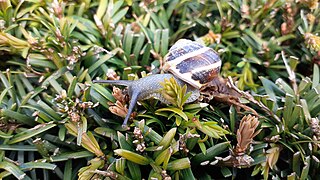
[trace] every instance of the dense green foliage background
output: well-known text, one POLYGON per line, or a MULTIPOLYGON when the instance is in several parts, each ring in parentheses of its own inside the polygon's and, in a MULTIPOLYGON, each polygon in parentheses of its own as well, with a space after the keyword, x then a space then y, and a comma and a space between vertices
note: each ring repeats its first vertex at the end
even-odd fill
MULTIPOLYGON (((319 70, 320 52, 319 21, 320 17, 319 2, 315 0, 284 1, 266 0, 241 1, 151 0, 140 1, 126 0, 101 1, 93 0, 64 1, 28 0, 0 0, 0 9, 0 178, 37 179, 142 179, 209 179, 230 178, 320 179, 320 127, 319 123, 320 107, 320 74, 319 70), (128 100, 118 91, 107 85, 93 84, 92 80, 109 78, 136 79, 150 73, 160 73, 164 58, 172 44, 182 38, 196 40, 214 49, 219 53, 223 63, 220 74, 224 78, 231 77, 239 90, 240 96, 227 95, 221 91, 211 95, 212 100, 205 103, 199 101, 192 104, 177 103, 173 105, 162 104, 154 99, 143 101, 136 109, 136 114, 129 130, 122 129, 121 125, 128 100)), ((183 88, 177 88, 175 100, 183 100, 183 88)))

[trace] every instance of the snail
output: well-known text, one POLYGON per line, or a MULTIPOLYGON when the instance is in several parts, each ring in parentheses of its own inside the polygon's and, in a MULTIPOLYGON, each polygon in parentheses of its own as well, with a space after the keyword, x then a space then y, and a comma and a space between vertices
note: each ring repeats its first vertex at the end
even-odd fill
POLYGON ((130 99, 130 104, 128 109, 128 113, 126 116, 122 126, 125 127, 138 100, 142 100, 154 97, 167 104, 170 104, 159 91, 162 87, 160 83, 167 79, 174 78, 180 86, 187 85, 187 93, 190 92, 192 93, 185 103, 189 103, 197 100, 200 95, 200 89, 219 75, 221 64, 221 60, 216 52, 212 48, 206 47, 197 42, 185 39, 180 39, 169 49, 169 53, 164 58, 165 63, 162 69, 168 73, 151 75, 133 81, 127 80, 95 80, 94 83, 104 83, 127 86, 130 99))

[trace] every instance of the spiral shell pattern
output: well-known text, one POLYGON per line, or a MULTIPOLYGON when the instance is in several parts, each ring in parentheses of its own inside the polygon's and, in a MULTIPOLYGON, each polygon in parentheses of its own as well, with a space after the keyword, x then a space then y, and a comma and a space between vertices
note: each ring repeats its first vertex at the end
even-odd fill
POLYGON ((170 72, 182 80, 197 88, 200 88, 206 84, 214 79, 219 74, 221 65, 221 60, 219 56, 212 48, 206 47, 197 42, 185 39, 180 39, 169 49, 169 53, 166 55, 165 60, 166 62, 164 66, 164 70, 170 72))

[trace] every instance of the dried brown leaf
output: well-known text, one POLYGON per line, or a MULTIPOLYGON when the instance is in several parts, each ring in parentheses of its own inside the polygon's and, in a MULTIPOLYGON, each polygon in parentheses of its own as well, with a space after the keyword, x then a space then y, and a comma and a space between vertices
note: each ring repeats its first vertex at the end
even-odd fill
POLYGON ((257 126, 258 128, 259 123, 258 118, 254 116, 250 115, 243 117, 240 123, 239 128, 237 131, 237 140, 238 142, 236 146, 235 153, 238 155, 245 153, 248 147, 251 143, 253 139, 257 134, 258 133, 255 133, 257 126))

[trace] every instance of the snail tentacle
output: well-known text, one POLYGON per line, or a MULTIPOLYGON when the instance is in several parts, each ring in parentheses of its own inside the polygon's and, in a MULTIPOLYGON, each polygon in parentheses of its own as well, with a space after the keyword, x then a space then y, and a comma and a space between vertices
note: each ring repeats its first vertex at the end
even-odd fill
POLYGON ((128 86, 132 85, 133 81, 127 80, 93 80, 93 83, 99 83, 112 84, 117 85, 128 86))
POLYGON ((129 120, 132 113, 133 109, 135 106, 139 98, 139 94, 141 93, 138 92, 133 92, 131 96, 131 98, 127 114, 124 121, 122 125, 123 128, 126 128, 128 120, 129 120))

